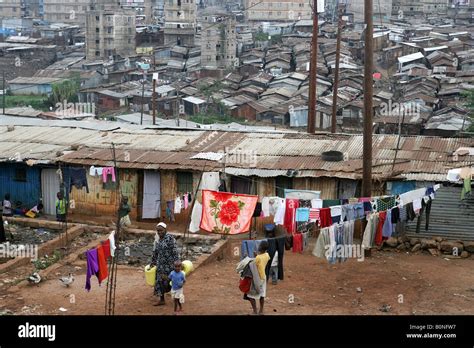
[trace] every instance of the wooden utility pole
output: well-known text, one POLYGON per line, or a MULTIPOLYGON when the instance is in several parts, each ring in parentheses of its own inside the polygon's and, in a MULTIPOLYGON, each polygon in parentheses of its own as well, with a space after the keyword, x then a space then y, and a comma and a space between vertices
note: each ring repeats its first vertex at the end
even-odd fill
POLYGON ((332 110, 331 129, 331 133, 336 133, 336 126, 337 118, 336 120, 337 106, 337 99, 338 89, 340 57, 340 44, 342 32, 342 11, 338 7, 338 26, 336 42, 335 73, 334 77, 333 100, 332 110))
POLYGON ((318 24, 318 17, 317 0, 313 0, 313 25, 311 47, 310 75, 309 78, 309 98, 308 117, 307 132, 313 134, 315 133, 316 111, 316 94, 317 64, 317 50, 318 24))
POLYGON ((156 80, 157 79, 153 78, 153 86, 152 103, 152 109, 153 125, 157 124, 156 123, 156 80))
POLYGON ((363 167, 362 190, 363 197, 370 197, 372 194, 372 138, 373 126, 372 122, 373 110, 373 0, 365 0, 364 5, 364 14, 366 27, 365 32, 364 68, 364 121, 363 144, 363 167))

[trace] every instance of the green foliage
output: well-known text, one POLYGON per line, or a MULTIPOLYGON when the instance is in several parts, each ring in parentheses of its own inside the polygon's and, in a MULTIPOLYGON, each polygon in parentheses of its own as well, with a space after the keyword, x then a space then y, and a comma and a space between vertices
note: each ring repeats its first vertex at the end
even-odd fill
POLYGON ((61 256, 61 255, 60 251, 56 250, 55 250, 52 256, 45 255, 45 256, 34 261, 33 262, 34 268, 35 266, 35 271, 40 270, 46 269, 46 268, 60 260, 61 256))
POLYGON ((47 96, 35 95, 26 96, 24 95, 17 95, 13 96, 7 94, 5 98, 6 104, 6 108, 21 107, 25 107, 30 106, 35 109, 44 111, 48 110, 47 100, 47 96))
POLYGON ((255 32, 254 40, 257 41, 268 41, 268 36, 269 36, 268 34, 263 32, 264 31, 260 31, 256 33, 255 32))
POLYGON ((469 132, 474 132, 474 90, 470 90, 462 93, 462 96, 465 97, 465 101, 464 106, 465 106, 469 109, 470 113, 469 112, 468 116, 471 122, 471 126, 466 130, 469 132))
POLYGON ((79 92, 80 86, 80 79, 78 73, 69 79, 61 82, 52 84, 52 92, 48 100, 51 105, 54 106, 58 103, 62 103, 66 100, 73 103, 78 101, 77 93, 79 92))

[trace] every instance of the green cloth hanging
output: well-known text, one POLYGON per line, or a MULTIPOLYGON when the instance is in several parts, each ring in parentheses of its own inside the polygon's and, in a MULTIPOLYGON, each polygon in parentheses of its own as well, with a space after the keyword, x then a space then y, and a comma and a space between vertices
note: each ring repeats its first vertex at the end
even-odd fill
POLYGON ((465 177, 463 187, 461 193, 461 200, 465 199, 465 195, 471 193, 471 176, 465 177))

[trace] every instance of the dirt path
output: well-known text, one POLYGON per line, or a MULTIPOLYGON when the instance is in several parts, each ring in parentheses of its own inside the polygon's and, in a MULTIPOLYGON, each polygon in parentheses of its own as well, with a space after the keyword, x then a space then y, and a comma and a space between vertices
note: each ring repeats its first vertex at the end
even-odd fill
MULTIPOLYGON (((384 314, 379 309, 384 305, 392 306, 387 314, 474 314, 474 259, 448 260, 423 254, 406 254, 386 251, 376 252, 362 263, 352 259, 343 264, 331 265, 311 255, 309 251, 302 254, 285 253, 285 280, 274 286, 269 284, 267 288, 266 314, 384 314)), ((12 286, 7 290, 4 285, 0 289, 0 311, 8 309, 18 314, 104 314, 105 284, 99 287, 95 278, 92 282, 92 290, 88 293, 84 290, 85 278, 85 261, 78 260, 72 264, 61 267, 58 272, 65 275, 76 266, 76 282, 69 288, 63 287, 57 279, 46 280, 38 286, 12 286), (66 308, 68 312, 59 312, 60 307, 66 308)), ((186 302, 184 306, 184 314, 246 315, 250 313, 250 304, 242 299, 238 286, 238 276, 234 271, 237 260, 223 260, 201 267, 190 276, 185 287, 186 302)), ((173 310, 169 297, 165 307, 153 307, 152 287, 145 286, 143 270, 120 265, 117 286, 116 314, 172 314, 173 310)))

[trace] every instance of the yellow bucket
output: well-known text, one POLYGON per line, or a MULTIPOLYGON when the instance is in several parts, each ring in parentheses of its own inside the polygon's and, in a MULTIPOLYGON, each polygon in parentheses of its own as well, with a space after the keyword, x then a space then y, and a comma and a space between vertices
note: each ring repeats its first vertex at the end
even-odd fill
POLYGON ((193 265, 191 261, 189 260, 184 260, 186 261, 182 261, 182 269, 184 272, 187 277, 193 270, 193 265))
POLYGON ((154 286, 156 281, 156 266, 154 266, 150 268, 150 264, 145 267, 145 276, 146 284, 150 286, 154 286))

